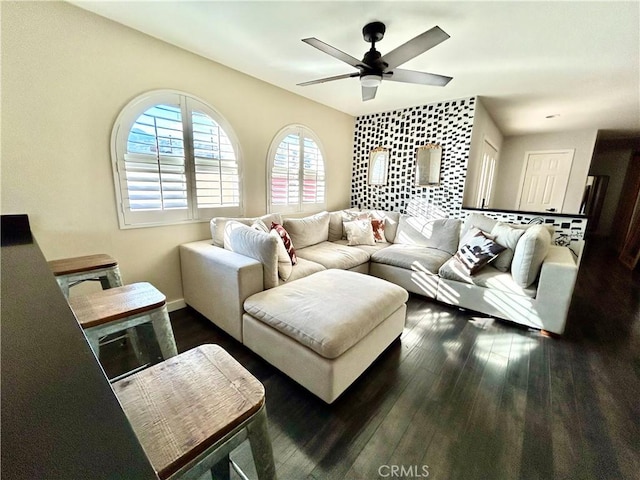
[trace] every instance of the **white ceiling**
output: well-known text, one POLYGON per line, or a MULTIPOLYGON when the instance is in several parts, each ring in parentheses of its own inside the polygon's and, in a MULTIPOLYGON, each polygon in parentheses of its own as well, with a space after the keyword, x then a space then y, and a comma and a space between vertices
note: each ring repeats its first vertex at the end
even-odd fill
POLYGON ((640 2, 488 2, 484 1, 466 2, 435 1, 405 2, 388 0, 381 2, 358 1, 354 2, 188 1, 70 1, 75 5, 295 93, 355 116, 477 95, 482 97, 493 118, 505 135, 510 135, 595 128, 613 134, 640 133, 640 2), (382 21, 388 27, 384 39, 375 46, 383 55, 436 24, 451 35, 450 39, 405 64, 401 68, 437 73, 455 77, 446 87, 413 85, 387 81, 380 86, 375 100, 362 102, 357 77, 298 88, 297 83, 357 70, 302 42, 301 38, 314 37, 360 59, 371 46, 362 39, 361 28, 372 20, 382 21), (547 115, 560 115, 549 120, 547 115))

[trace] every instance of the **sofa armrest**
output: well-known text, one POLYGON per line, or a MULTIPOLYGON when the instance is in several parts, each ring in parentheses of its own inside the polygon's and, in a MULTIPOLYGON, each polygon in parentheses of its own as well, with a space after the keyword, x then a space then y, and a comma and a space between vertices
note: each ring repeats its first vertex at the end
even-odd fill
POLYGON ((572 253, 569 248, 552 245, 542 263, 538 284, 534 311, 531 313, 538 317, 543 329, 559 334, 563 333, 573 293, 578 271, 578 267, 572 253))
POLYGON ((185 302, 233 337, 242 343, 242 323, 243 305, 246 298, 264 289, 262 264, 254 259, 212 245, 210 241, 200 241, 180 245, 180 252, 183 292, 185 302))

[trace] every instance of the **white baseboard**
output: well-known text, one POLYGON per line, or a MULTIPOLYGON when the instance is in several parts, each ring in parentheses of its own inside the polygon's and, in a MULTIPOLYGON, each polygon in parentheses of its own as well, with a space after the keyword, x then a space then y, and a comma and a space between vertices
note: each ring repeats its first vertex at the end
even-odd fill
POLYGON ((184 308, 187 306, 184 300, 185 299, 178 299, 168 302, 167 303, 167 309, 170 313, 171 312, 184 308))

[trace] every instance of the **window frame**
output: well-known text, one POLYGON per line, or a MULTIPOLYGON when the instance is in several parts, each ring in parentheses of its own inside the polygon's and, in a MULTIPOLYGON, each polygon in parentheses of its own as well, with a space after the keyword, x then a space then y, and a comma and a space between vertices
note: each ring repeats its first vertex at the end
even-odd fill
POLYGON ((327 166, 324 146, 316 133, 304 124, 290 124, 281 129, 274 137, 269 148, 267 162, 267 209, 268 213, 294 214, 298 213, 312 213, 326 209, 327 199, 327 166), (299 173, 300 184, 299 182, 298 202, 294 205, 273 205, 272 192, 272 176, 276 151, 284 139, 291 134, 297 134, 300 142, 299 173), (320 152, 322 158, 323 178, 324 182, 323 203, 310 203, 304 204, 303 199, 304 193, 303 189, 304 171, 304 138, 307 137, 314 141, 320 152))
POLYGON ((234 130, 226 119, 214 108, 202 99, 183 91, 163 89, 145 92, 131 100, 120 112, 113 126, 111 137, 111 161, 117 210, 120 229, 130 229, 180 224, 209 222, 214 216, 243 216, 243 193, 242 152, 234 130), (128 209, 125 195, 127 188, 126 172, 124 166, 124 155, 127 151, 127 143, 130 132, 137 119, 149 109, 158 105, 168 105, 179 106, 182 112, 185 173, 187 200, 187 209, 137 210, 128 209), (221 128, 228 138, 234 151, 237 169, 238 191, 238 204, 230 206, 208 207, 198 208, 197 203, 196 173, 193 140, 192 111, 202 112, 208 116, 221 128))

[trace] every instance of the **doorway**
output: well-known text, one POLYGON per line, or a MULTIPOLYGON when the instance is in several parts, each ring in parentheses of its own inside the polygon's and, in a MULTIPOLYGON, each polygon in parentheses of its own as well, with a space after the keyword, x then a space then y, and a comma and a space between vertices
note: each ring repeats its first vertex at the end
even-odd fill
POLYGON ((486 138, 484 141, 482 156, 482 161, 478 186, 478 191, 476 201, 476 208, 486 208, 490 207, 492 198, 494 179, 498 155, 498 151, 486 138))
POLYGON ((538 151, 526 152, 525 157, 525 164, 521 180, 517 205, 517 210, 533 212, 562 212, 565 197, 575 150, 571 149, 568 150, 538 151))

